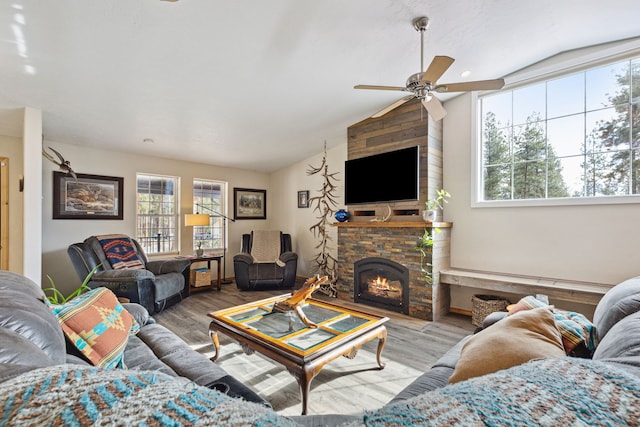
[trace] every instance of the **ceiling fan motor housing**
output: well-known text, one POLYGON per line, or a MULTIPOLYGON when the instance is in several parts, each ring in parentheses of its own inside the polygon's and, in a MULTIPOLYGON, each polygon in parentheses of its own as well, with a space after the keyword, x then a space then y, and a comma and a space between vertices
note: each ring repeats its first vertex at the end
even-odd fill
POLYGON ((407 91, 414 92, 417 98, 422 99, 426 96, 431 89, 431 82, 420 82, 425 72, 420 72, 412 75, 407 79, 406 84, 407 91))

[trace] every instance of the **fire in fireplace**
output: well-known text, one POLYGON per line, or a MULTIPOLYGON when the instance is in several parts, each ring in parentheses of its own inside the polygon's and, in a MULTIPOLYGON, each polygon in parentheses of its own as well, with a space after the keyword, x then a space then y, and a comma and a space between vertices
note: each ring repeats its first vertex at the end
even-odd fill
POLYGON ((376 307, 387 309, 405 314, 409 314, 409 270, 404 266, 389 259, 376 257, 369 257, 354 262, 354 301, 376 307))

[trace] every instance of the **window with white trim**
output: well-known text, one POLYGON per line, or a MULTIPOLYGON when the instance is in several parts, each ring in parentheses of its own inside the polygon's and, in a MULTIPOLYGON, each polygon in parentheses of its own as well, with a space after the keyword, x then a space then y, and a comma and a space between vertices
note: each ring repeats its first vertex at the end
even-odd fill
POLYGON ((224 249, 224 222, 221 214, 225 212, 225 194, 226 183, 218 181, 194 179, 193 184, 193 212, 210 215, 210 222, 208 226, 195 226, 193 232, 194 250, 201 242, 201 248, 205 250, 224 249))
POLYGON ((136 226, 137 239, 147 254, 177 253, 178 249, 177 245, 178 205, 178 199, 179 177, 174 177, 144 174, 137 174, 137 193, 136 226))
POLYGON ((581 199, 640 194, 640 57, 636 57, 612 62, 529 85, 486 95, 478 98, 481 153, 479 201, 494 201, 556 199, 581 199))

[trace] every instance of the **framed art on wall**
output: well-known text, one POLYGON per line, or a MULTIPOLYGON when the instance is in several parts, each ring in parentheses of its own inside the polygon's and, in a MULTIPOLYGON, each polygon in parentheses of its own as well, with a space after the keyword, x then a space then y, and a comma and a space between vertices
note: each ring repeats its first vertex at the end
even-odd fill
POLYGON ((123 220, 123 177, 116 177, 82 174, 76 174, 77 179, 62 172, 54 172, 53 187, 53 219, 108 219, 123 220))
POLYGON ((309 192, 310 191, 307 190, 303 191, 298 191, 298 208, 308 208, 309 206, 309 192))
POLYGON ((239 188, 234 188, 234 219, 266 219, 266 190, 239 188))

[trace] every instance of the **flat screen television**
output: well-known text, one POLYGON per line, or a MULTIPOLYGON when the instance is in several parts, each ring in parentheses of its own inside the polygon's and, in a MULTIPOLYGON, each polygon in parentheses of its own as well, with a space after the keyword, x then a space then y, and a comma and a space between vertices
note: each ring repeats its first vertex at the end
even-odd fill
POLYGON ((412 200, 417 200, 419 196, 419 146, 412 147, 345 161, 345 205, 412 200))

